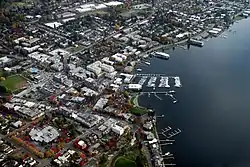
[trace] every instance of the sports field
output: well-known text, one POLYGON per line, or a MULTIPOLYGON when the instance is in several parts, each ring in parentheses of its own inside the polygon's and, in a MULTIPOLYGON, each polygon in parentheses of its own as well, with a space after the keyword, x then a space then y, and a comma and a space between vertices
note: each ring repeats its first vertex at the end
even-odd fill
POLYGON ((27 83, 26 79, 19 75, 13 75, 15 76, 10 76, 5 79, 6 80, 0 81, 0 85, 4 86, 13 92, 14 91, 22 88, 26 86, 27 86, 27 83))

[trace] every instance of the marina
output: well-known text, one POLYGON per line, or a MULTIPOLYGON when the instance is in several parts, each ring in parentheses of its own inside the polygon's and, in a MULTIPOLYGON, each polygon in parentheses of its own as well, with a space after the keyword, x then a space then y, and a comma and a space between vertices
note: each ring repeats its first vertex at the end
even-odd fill
MULTIPOLYGON (((160 132, 157 132, 157 138, 159 145, 160 150, 162 150, 163 145, 164 146, 173 145, 175 141, 174 139, 169 139, 170 137, 171 135, 171 137, 176 135, 182 131, 179 129, 175 130, 167 135, 164 133, 166 133, 172 130, 171 126, 168 126, 160 130, 160 132), (162 140, 162 138, 160 139, 158 135, 158 134, 162 134, 160 135, 164 136, 162 140)), ((172 153, 168 152, 164 153, 165 152, 161 152, 161 157, 162 165, 163 167, 166 166, 174 166, 176 165, 171 162, 171 161, 175 159, 174 155, 172 153)))
MULTIPOLYGON (((150 77, 150 78, 147 84, 147 87, 152 87, 155 91, 156 85, 156 83, 159 76, 160 78, 158 86, 160 88, 170 88, 171 86, 171 85, 177 88, 183 87, 182 86, 179 76, 167 76, 163 74, 135 74, 133 78, 140 77, 141 77, 138 83, 139 85, 143 86, 148 77, 150 77), (174 81, 174 85, 171 84, 173 84, 172 81, 170 81, 170 79, 173 79, 174 81), (169 84, 169 80, 170 82, 169 84)), ((175 90, 170 90, 172 91, 168 93, 175 93, 175 90)))

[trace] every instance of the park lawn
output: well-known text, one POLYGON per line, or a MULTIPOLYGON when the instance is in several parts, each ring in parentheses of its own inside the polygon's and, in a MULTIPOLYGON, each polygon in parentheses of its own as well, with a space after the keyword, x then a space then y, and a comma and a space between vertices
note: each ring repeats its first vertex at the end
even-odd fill
POLYGON ((133 106, 134 104, 135 106, 134 101, 136 97, 137 96, 133 96, 130 100, 130 102, 133 106))
POLYGON ((12 91, 14 91, 23 87, 23 83, 24 84, 26 83, 26 79, 20 76, 21 75, 16 75, 14 76, 10 76, 6 78, 6 80, 0 82, 0 85, 2 85, 11 90, 12 91))
POLYGON ((122 156, 123 157, 119 157, 116 161, 115 163, 115 167, 136 167, 137 166, 135 162, 128 159, 122 156))
POLYGON ((147 110, 146 108, 138 107, 134 107, 130 109, 130 112, 136 115, 143 115, 149 112, 147 110))

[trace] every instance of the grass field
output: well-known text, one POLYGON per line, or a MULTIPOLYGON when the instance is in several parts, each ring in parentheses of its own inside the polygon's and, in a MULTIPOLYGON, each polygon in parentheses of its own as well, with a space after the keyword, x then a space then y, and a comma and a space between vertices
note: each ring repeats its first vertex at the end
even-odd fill
POLYGON ((115 167, 136 167, 137 166, 135 162, 128 159, 124 157, 120 157, 116 160, 115 165, 115 167))
POLYGON ((146 108, 138 107, 134 107, 130 109, 130 112, 136 115, 142 115, 148 113, 147 109, 146 108))
POLYGON ((9 89, 13 92, 14 91, 22 88, 27 83, 25 78, 24 78, 19 75, 13 75, 15 76, 10 76, 6 78, 6 80, 0 82, 0 85, 2 85, 9 89))

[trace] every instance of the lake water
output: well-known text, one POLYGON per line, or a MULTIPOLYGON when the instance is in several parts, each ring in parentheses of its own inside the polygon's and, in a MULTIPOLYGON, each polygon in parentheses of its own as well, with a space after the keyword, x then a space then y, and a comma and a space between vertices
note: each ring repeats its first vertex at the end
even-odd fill
POLYGON ((171 55, 169 60, 151 59, 151 66, 142 66, 142 73, 165 73, 171 76, 179 76, 183 87, 181 88, 173 88, 177 91, 175 97, 179 100, 175 105, 170 98, 163 95, 158 95, 164 100, 159 100, 153 95, 149 98, 147 94, 140 97, 139 101, 141 105, 148 106, 156 109, 156 115, 164 114, 166 116, 158 121, 158 129, 163 128, 169 125, 175 128, 179 128, 183 131, 180 135, 175 137, 176 140, 173 146, 163 146, 163 150, 173 152, 176 159, 170 162, 176 163, 178 167, 250 167, 250 19, 246 19, 234 24, 231 28, 232 32, 225 32, 229 38, 225 39, 219 37, 208 40, 202 48, 192 47, 188 50, 180 49, 165 51, 171 55))

